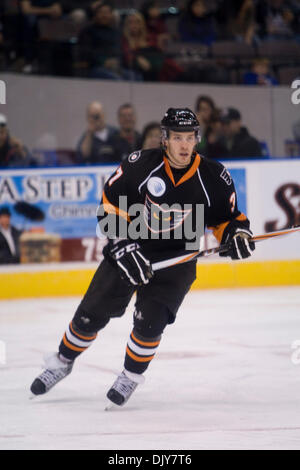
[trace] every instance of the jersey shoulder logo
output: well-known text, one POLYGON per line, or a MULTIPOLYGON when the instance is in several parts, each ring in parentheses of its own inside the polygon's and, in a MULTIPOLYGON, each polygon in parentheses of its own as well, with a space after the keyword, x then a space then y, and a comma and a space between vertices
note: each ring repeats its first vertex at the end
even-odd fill
POLYGON ((128 160, 130 163, 134 163, 135 162, 140 158, 141 154, 141 150, 133 152, 129 155, 128 160))
POLYGON ((223 168, 222 172, 221 172, 220 176, 225 182, 229 187, 232 183, 232 178, 229 172, 226 168, 223 168))
POLYGON ((148 180, 147 184, 147 188, 152 195, 155 196, 159 197, 163 195, 164 194, 166 190, 166 185, 162 178, 156 177, 152 177, 148 180))

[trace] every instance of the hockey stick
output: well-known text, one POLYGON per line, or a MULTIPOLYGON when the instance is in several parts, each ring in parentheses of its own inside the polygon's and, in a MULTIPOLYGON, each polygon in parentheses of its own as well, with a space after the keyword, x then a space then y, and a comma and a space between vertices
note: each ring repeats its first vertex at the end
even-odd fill
MULTIPOLYGON (((157 271, 162 269, 168 267, 187 262, 197 259, 201 257, 205 257, 210 256, 214 254, 225 252, 228 250, 228 244, 223 244, 216 247, 201 251, 197 251, 193 252, 188 255, 184 255, 166 260, 161 262, 153 263, 152 267, 153 271, 157 271)), ((255 242, 263 241, 268 239, 282 236, 296 232, 300 230, 300 224, 287 229, 278 231, 271 232, 255 236, 249 240, 255 242)))

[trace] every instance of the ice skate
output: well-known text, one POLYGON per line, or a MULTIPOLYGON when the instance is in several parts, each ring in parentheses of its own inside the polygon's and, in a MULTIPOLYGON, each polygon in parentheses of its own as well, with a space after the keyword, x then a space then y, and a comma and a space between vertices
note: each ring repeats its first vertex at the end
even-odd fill
POLYGON ((45 370, 34 381, 31 386, 31 391, 34 396, 39 395, 45 394, 59 382, 71 373, 73 366, 74 362, 66 363, 60 360, 57 353, 53 353, 45 357, 45 370))
POLYGON ((114 407, 114 405, 123 406, 128 400, 138 385, 144 383, 145 378, 142 375, 133 373, 126 370, 122 370, 124 371, 119 375, 107 394, 109 401, 105 409, 108 410, 114 407))

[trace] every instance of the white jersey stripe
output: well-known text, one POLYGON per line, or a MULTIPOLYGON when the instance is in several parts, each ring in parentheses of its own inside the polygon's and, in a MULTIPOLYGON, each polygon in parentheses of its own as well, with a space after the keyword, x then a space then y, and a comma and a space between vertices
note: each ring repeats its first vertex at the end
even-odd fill
POLYGON ((197 169, 197 171, 198 177, 202 186, 204 192, 206 196, 208 203, 209 208, 211 205, 211 203, 207 192, 201 177, 200 174, 199 169, 197 169))
POLYGON ((138 189, 139 193, 141 192, 141 188, 148 180, 154 172, 155 172, 164 165, 164 160, 163 162, 150 172, 150 173, 144 181, 139 185, 138 189))

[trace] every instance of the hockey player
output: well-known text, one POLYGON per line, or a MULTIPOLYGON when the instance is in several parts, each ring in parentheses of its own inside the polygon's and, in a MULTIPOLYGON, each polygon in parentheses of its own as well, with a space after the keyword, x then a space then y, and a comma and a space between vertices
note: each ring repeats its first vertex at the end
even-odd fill
POLYGON ((120 205, 120 195, 127 198, 128 207, 139 202, 144 209, 143 214, 147 232, 154 237, 121 238, 115 223, 108 235, 108 242, 104 250, 104 259, 99 266, 59 346, 58 351, 46 359, 46 369, 34 381, 30 389, 34 395, 44 394, 71 372, 76 358, 90 346, 96 338, 98 331, 104 328, 112 318, 122 317, 135 291, 136 298, 133 328, 128 341, 125 355, 124 368, 106 395, 115 405, 124 405, 138 385, 144 381, 144 374, 158 349, 165 327, 175 321, 177 312, 196 277, 196 261, 181 263, 152 273, 152 263, 187 253, 185 234, 180 238, 172 237, 175 228, 192 219, 198 204, 204 207, 204 225, 210 227, 219 242, 228 244, 229 248, 225 255, 235 260, 249 257, 256 246, 249 239, 252 235, 247 217, 238 210, 234 184, 229 173, 220 162, 211 161, 196 153, 194 149, 200 138, 199 124, 194 113, 188 109, 169 108, 161 122, 162 136, 162 148, 133 152, 105 183, 102 200, 102 213, 98 218, 100 223, 123 221, 127 227, 135 220, 120 205), (172 209, 174 203, 184 206, 189 203, 190 210, 172 209), (167 229, 162 228, 164 221, 170 221, 167 229), (172 208, 166 210, 164 204, 172 208), (165 238, 168 229, 170 236, 165 238), (161 224, 155 224, 160 219, 161 224))

